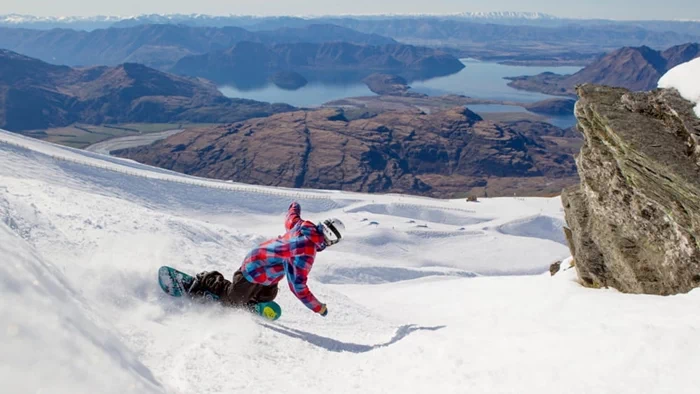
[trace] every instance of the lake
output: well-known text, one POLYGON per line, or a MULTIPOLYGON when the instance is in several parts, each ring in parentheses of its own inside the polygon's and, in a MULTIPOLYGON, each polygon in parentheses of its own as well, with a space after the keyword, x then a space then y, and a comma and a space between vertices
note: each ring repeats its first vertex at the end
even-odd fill
MULTIPOLYGON (((478 114, 483 113, 529 113, 531 112, 522 107, 518 106, 494 104, 475 104, 467 106, 470 110, 478 114)), ((550 116, 538 115, 545 117, 550 124, 562 128, 567 128, 575 125, 577 121, 574 115, 554 116, 550 116)))
POLYGON ((564 66, 558 67, 546 67, 514 66, 488 62, 483 62, 472 59, 460 59, 467 66, 459 72, 445 77, 433 78, 428 80, 411 82, 412 90, 421 93, 430 95, 461 94, 470 97, 505 101, 534 102, 556 97, 540 93, 518 90, 507 86, 508 81, 503 78, 524 75, 534 75, 546 72, 553 72, 559 74, 572 74, 579 71, 581 67, 564 66))
POLYGON ((228 97, 242 98, 275 103, 285 103, 299 107, 314 107, 330 101, 348 97, 370 96, 375 95, 363 82, 352 82, 337 84, 322 82, 311 82, 298 90, 288 90, 280 88, 271 83, 265 86, 254 89, 242 89, 232 86, 224 86, 219 88, 224 95, 228 97))
MULTIPOLYGON (((509 87, 504 77, 527 75, 535 75, 547 71, 562 74, 571 74, 579 71, 582 67, 542 67, 514 66, 468 59, 460 59, 467 66, 459 72, 448 76, 410 82, 413 91, 433 96, 449 94, 458 94, 477 98, 506 101, 534 102, 556 97, 539 93, 517 90, 509 87)), ((285 90, 271 83, 260 87, 245 89, 233 86, 223 86, 219 88, 225 96, 271 102, 281 102, 300 107, 314 107, 333 100, 349 97, 368 96, 375 95, 363 82, 344 81, 334 82, 313 81, 298 90, 285 90)), ((527 112, 523 107, 495 105, 473 105, 468 107, 475 112, 527 112)), ((561 127, 568 127, 576 123, 574 116, 548 117, 551 123, 561 127)))

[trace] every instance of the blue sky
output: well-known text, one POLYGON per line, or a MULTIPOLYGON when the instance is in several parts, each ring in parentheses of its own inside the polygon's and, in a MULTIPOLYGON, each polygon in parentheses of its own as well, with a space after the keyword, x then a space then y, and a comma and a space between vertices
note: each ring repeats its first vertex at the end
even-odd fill
POLYGON ((347 0, 343 1, 327 0, 135 0, 106 1, 102 0, 3 0, 0 5, 0 14, 17 13, 45 16, 50 15, 68 16, 73 15, 133 15, 147 13, 198 13, 223 15, 232 14, 277 15, 367 14, 384 13, 450 13, 468 11, 538 11, 565 17, 621 19, 693 19, 700 20, 700 0, 527 0, 477 0, 347 0))

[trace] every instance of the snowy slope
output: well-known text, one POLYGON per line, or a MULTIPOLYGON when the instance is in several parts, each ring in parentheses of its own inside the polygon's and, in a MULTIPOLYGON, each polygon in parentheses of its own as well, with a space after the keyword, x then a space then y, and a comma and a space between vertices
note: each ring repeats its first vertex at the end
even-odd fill
POLYGON ((683 97, 690 101, 697 103, 695 110, 698 117, 700 117, 700 57, 679 65, 668 71, 659 81, 658 87, 663 88, 676 88, 683 97))
POLYGON ((194 178, 120 159, 56 146, 0 131, 0 309, 5 327, 0 326, 0 379, 6 392, 127 393, 264 393, 508 392, 581 393, 696 392, 700 379, 695 370, 700 361, 698 292, 668 298, 624 295, 610 290, 581 289, 570 270, 553 279, 544 274, 551 262, 569 255, 559 235, 562 216, 560 199, 489 199, 474 203, 403 196, 269 188, 194 178), (217 269, 230 275, 253 244, 281 233, 284 211, 293 199, 302 203, 302 217, 317 220, 331 215, 344 219, 349 230, 345 242, 320 254, 311 275, 310 288, 330 310, 326 319, 310 312, 283 287, 278 300, 284 310, 282 320, 268 324, 245 313, 165 297, 156 284, 156 269, 165 263, 185 270, 217 269))
POLYGON ((0 304, 0 313, 3 317, 3 328, 0 332, 2 347, 0 354, 0 379, 7 390, 7 383, 12 382, 8 392, 18 393, 41 392, 49 389, 53 392, 79 392, 88 388, 105 392, 119 392, 124 387, 134 392, 162 392, 160 385, 149 370, 138 359, 115 335, 105 320, 95 317, 88 302, 79 295, 68 281, 54 265, 44 259, 4 223, 0 223, 0 255, 4 258, 0 268, 0 293, 2 297, 0 304))

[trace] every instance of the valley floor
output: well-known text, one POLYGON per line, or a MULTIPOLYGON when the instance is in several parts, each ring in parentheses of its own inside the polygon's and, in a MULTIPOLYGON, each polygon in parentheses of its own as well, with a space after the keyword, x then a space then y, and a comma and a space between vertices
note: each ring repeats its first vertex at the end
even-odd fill
POLYGON ((0 131, 0 362, 0 380, 10 393, 272 393, 472 392, 477 393, 694 393, 700 385, 700 315, 696 314, 700 291, 672 297, 625 295, 612 290, 583 289, 576 281, 573 268, 549 278, 548 264, 569 256, 562 234, 563 214, 559 198, 494 198, 472 203, 393 195, 378 195, 260 187, 191 177, 121 159, 60 147, 0 131), (155 274, 161 264, 191 272, 216 269, 230 276, 253 244, 282 233, 284 213, 291 200, 302 204, 302 217, 315 221, 334 215, 347 222, 347 240, 319 255, 311 273, 310 288, 330 309, 326 319, 311 313, 281 285, 282 318, 271 324, 244 313, 215 306, 203 306, 165 296, 158 287, 155 274))

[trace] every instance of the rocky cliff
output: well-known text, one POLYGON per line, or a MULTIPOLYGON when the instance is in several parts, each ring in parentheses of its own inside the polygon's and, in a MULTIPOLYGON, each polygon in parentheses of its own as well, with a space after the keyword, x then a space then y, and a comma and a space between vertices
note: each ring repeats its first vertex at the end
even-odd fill
POLYGON ((674 90, 657 90, 652 92, 632 93, 624 89, 582 84, 577 90, 579 97, 575 110, 585 142, 576 160, 581 183, 566 190, 562 196, 568 227, 565 231, 580 279, 584 285, 592 287, 612 287, 624 292, 668 295, 688 291, 700 285, 700 138, 700 121, 692 111, 692 104, 685 100, 674 90))

